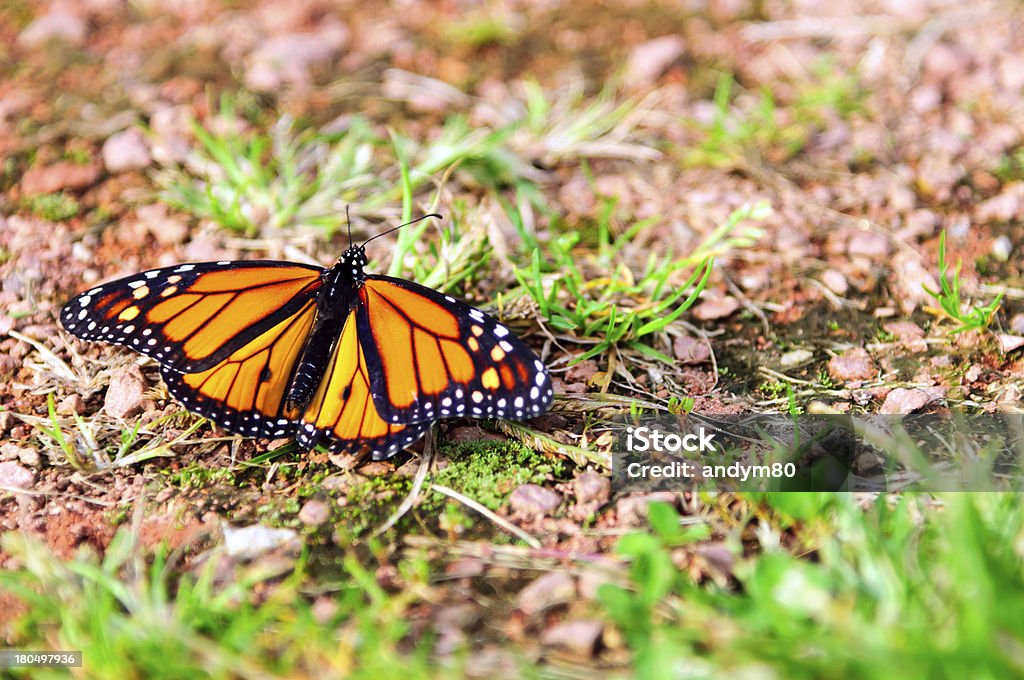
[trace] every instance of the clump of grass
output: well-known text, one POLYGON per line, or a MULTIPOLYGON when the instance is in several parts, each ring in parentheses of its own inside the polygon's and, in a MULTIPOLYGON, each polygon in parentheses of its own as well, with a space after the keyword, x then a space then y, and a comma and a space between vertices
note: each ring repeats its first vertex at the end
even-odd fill
POLYGON ((52 222, 59 222, 68 220, 79 215, 81 209, 79 204, 75 198, 63 192, 44 194, 33 196, 26 199, 26 204, 31 213, 36 216, 52 222))
MULTIPOLYGON (((625 637, 637 677, 672 677, 663 669, 700 668, 706 676, 780 673, 789 678, 843 677, 847 678, 1014 677, 1024 669, 1015 641, 1024 637, 1024 622, 1015 614, 1024 604, 1024 577, 1019 567, 1019 546, 1024 533, 1024 514, 1014 494, 950 494, 942 497, 943 512, 936 512, 927 496, 882 496, 864 511, 850 495, 818 493, 765 494, 748 510, 760 516, 758 532, 763 552, 738 561, 733 573, 739 588, 711 583, 700 585, 675 566, 688 539, 670 507, 651 512, 652 532, 633 533, 620 540, 618 553, 630 561, 629 586, 605 585, 598 590, 604 613, 625 637), (794 555, 778 541, 786 527, 795 528, 794 555), (797 556, 813 550, 814 561, 797 556)), ((737 553, 741 552, 739 531, 725 540, 737 553)))
POLYGON ((699 133, 701 141, 683 153, 682 160, 686 166, 707 166, 730 169, 745 168, 752 157, 768 158, 774 162, 786 161, 802 151, 815 134, 824 129, 830 120, 836 117, 847 118, 862 109, 865 92, 855 74, 841 75, 837 66, 827 59, 815 66, 813 79, 797 85, 798 91, 792 102, 783 108, 779 106, 776 95, 767 87, 763 87, 746 107, 740 107, 733 95, 735 81, 732 74, 723 74, 719 79, 713 95, 713 110, 710 122, 688 121, 689 125, 699 133))
MULTIPOLYGON (((513 132, 511 125, 494 129, 486 127, 474 127, 464 114, 457 113, 448 117, 437 134, 428 140, 419 142, 392 131, 392 147, 395 159, 401 166, 401 183, 407 183, 414 190, 431 181, 437 174, 454 167, 458 174, 469 184, 492 190, 540 180, 542 175, 525 160, 507 148, 505 142, 513 132)), ((376 200, 394 201, 408 190, 400 184, 396 189, 382 194, 376 200)))
MULTIPOLYGON (((95 418, 88 420, 75 412, 72 416, 74 426, 66 431, 67 421, 57 415, 52 392, 47 396, 48 418, 33 418, 28 421, 35 427, 39 439, 45 451, 60 452, 67 464, 77 471, 95 470, 132 465, 156 458, 174 456, 173 446, 180 441, 185 440, 206 421, 201 418, 193 418, 190 426, 170 442, 158 437, 142 436, 142 425, 141 421, 129 427, 95 418)), ((162 417, 153 423, 154 428, 178 418, 179 414, 170 414, 162 417)))
MULTIPOLYGON (((334 539, 340 545, 348 545, 354 543, 384 523, 398 505, 411 489, 412 483, 410 479, 384 476, 377 476, 362 481, 345 490, 345 505, 338 511, 334 539)), ((407 528, 411 525, 399 523, 399 528, 407 528)))
POLYGON ((445 37, 454 44, 474 48, 490 45, 509 45, 515 43, 524 28, 521 16, 497 7, 489 6, 479 11, 471 12, 461 18, 457 18, 446 26, 444 30, 445 37))
POLYGON ((169 474, 168 481, 171 485, 186 489, 200 489, 222 484, 232 486, 237 483, 237 477, 233 469, 227 468, 213 468, 197 462, 193 462, 179 470, 169 474))
POLYGON ((923 284, 924 290, 935 299, 944 315, 960 324, 951 331, 951 335, 973 330, 984 330, 988 328, 1001 303, 1004 293, 999 293, 996 298, 987 304, 967 307, 961 297, 961 285, 960 274, 962 261, 958 261, 957 265, 951 271, 946 259, 946 251, 945 244, 946 234, 944 230, 940 235, 938 253, 940 290, 935 291, 923 284))
MULTIPOLYGON (((395 217, 394 203, 402 199, 404 222, 412 216, 412 198, 442 172, 454 168, 462 182, 491 190, 538 181, 542 175, 526 161, 503 146, 512 129, 473 128, 463 114, 449 116, 434 139, 418 142, 392 130, 389 140, 378 137, 364 118, 352 117, 343 133, 299 128, 289 116, 281 117, 268 133, 243 129, 230 99, 223 100, 215 132, 194 124, 193 130, 199 144, 183 167, 166 168, 155 176, 163 200, 182 210, 248 236, 267 236, 305 228, 328 237, 342 226, 346 205, 357 205, 360 216, 395 217)), ((407 241, 416 239, 405 234, 421 234, 425 226, 398 234, 407 241)))
POLYGON ((597 255, 577 249, 581 237, 578 231, 560 234, 546 244, 544 259, 536 248, 529 267, 516 269, 515 274, 522 288, 537 304, 540 314, 554 330, 572 334, 568 339, 582 339, 592 346, 574 358, 577 362, 600 355, 620 345, 668 365, 674 361, 651 345, 649 339, 669 326, 694 304, 710 277, 714 256, 751 243, 761 234, 757 229, 739 227, 744 221, 764 219, 771 212, 765 204, 735 210, 728 220, 687 256, 677 257, 669 246, 664 252, 649 252, 644 270, 637 277, 622 256, 623 250, 638 233, 654 222, 638 222, 614 240, 611 235, 610 211, 605 211, 597 226, 597 255), (693 273, 681 284, 677 279, 677 273, 693 267, 693 273))
POLYGON ((656 148, 640 139, 638 129, 640 121, 647 109, 647 102, 621 97, 615 83, 608 84, 593 100, 585 98, 583 80, 575 79, 559 90, 547 91, 534 79, 525 79, 521 85, 523 96, 522 108, 517 111, 517 118, 509 123, 516 130, 508 143, 522 154, 545 166, 549 166, 566 161, 593 158, 619 158, 640 161, 658 159, 662 155, 656 148))
MULTIPOLYGON (((10 531, 2 539, 3 550, 21 563, 18 569, 0 571, 0 589, 28 605, 26 613, 10 624, 8 643, 23 649, 74 649, 84 651, 84 666, 89 677, 136 677, 159 678, 202 677, 378 677, 397 670, 409 678, 430 677, 429 644, 410 649, 402 643, 411 630, 405 611, 415 598, 416 583, 405 592, 390 594, 381 588, 372 574, 352 556, 346 557, 327 590, 334 605, 332 613, 315 615, 305 592, 309 586, 305 560, 301 560, 284 580, 278 579, 279 569, 268 569, 257 562, 250 566, 236 565, 230 578, 223 578, 218 551, 192 573, 183 573, 161 547, 147 561, 129 531, 120 529, 101 560, 85 549, 68 561, 59 560, 42 543, 10 531)), ((403 577, 414 579, 424 571, 421 564, 400 564, 403 577)), ((38 670, 32 677, 66 677, 66 672, 38 670)))
MULTIPOLYGON (((343 132, 301 129, 285 115, 267 133, 251 127, 237 116, 233 99, 224 97, 214 121, 207 127, 192 125, 198 144, 182 167, 167 167, 155 175, 162 199, 179 209, 248 236, 269 236, 304 227, 328 237, 341 226, 346 205, 355 205, 360 215, 395 219, 394 203, 401 200, 403 222, 413 217, 413 199, 442 174, 441 185, 451 176, 466 188, 494 194, 509 187, 538 205, 543 202, 537 186, 545 174, 535 166, 596 157, 648 160, 661 154, 637 137, 639 122, 646 109, 644 103, 622 98, 611 85, 592 100, 585 99, 581 82, 551 94, 530 80, 523 85, 523 99, 511 114, 492 111, 491 121, 472 125, 466 113, 456 112, 446 118, 437 133, 425 140, 412 138, 398 129, 390 129, 387 139, 376 135, 367 120, 357 116, 350 119, 343 132)), ((398 233, 399 251, 403 251, 423 233, 426 225, 398 233)), ((405 265, 397 257, 391 273, 405 265)))
MULTIPOLYGON (((566 475, 566 462, 540 454, 516 441, 488 441, 442 443, 441 451, 448 464, 430 477, 426 487, 435 484, 450 488, 492 510, 498 510, 507 500, 512 491, 522 484, 543 482, 566 475)), ((379 527, 409 492, 412 484, 409 478, 379 476, 362 481, 345 490, 345 504, 337 512, 335 540, 345 544, 353 542, 379 527)), ((439 494, 424 492, 417 506, 417 510, 398 522, 398 531, 415 526, 435 525, 444 530, 460 527, 464 529, 473 525, 477 517, 439 494)))
POLYGON ((309 228, 328 236, 341 226, 346 205, 355 202, 369 192, 380 190, 381 182, 373 163, 373 148, 379 141, 363 119, 354 116, 344 133, 327 133, 311 130, 297 131, 294 121, 288 116, 281 117, 267 134, 252 131, 242 132, 231 99, 224 98, 218 115, 220 132, 211 132, 196 124, 192 129, 200 145, 182 167, 167 168, 155 175, 161 190, 161 198, 173 206, 199 217, 212 220, 223 227, 250 236, 267 236, 284 229, 309 228))
MULTIPOLYGON (((76 447, 64 433, 56 413, 54 398, 51 392, 47 397, 49 424, 37 424, 37 429, 44 438, 44 446, 51 442, 57 446, 46 446, 47 450, 60 450, 69 464, 76 470, 83 470, 90 466, 90 459, 81 457, 76 447)), ((87 427, 83 418, 77 412, 74 417, 77 426, 87 442, 95 442, 91 432, 87 427)), ((95 445, 91 448, 95 450, 95 445)))
POLYGON ((1011 151, 1003 154, 999 156, 992 171, 993 175, 1003 184, 1019 180, 1024 178, 1024 147, 1019 147, 1011 151))
POLYGON ((491 510, 496 510, 504 504, 513 490, 519 486, 529 483, 543 483, 546 479, 562 477, 566 471, 564 461, 546 457, 514 440, 502 441, 476 441, 442 444, 442 453, 448 457, 450 463, 435 476, 432 482, 452 488, 480 503, 491 510))
MULTIPOLYGON (((549 167, 556 164, 590 158, 619 158, 633 160, 648 160, 660 157, 660 152, 640 136, 641 121, 650 110, 649 100, 638 100, 623 95, 618 81, 610 83, 594 97, 587 97, 583 79, 575 78, 558 89, 544 89, 535 79, 525 79, 512 88, 512 96, 496 105, 484 102, 474 110, 472 127, 465 113, 458 112, 447 118, 440 133, 426 142, 403 141, 411 150, 404 155, 411 160, 415 149, 424 150, 417 171, 436 172, 459 160, 478 166, 474 174, 483 176, 482 184, 512 186, 521 181, 536 182, 544 176, 535 166, 549 167)), ((408 76, 410 82, 409 93, 428 88, 431 83, 408 76)), ((465 106, 468 101, 452 101, 453 106, 465 106)))
POLYGON ((428 287, 444 291, 458 290, 484 270, 491 258, 491 245, 487 237, 483 216, 480 210, 468 208, 463 200, 455 200, 447 217, 437 225, 437 238, 423 239, 421 229, 416 225, 409 229, 410 235, 399 234, 392 256, 392 262, 389 274, 398 276, 406 269, 410 271, 412 279, 428 287), (421 252, 415 250, 417 245, 421 246, 421 252))

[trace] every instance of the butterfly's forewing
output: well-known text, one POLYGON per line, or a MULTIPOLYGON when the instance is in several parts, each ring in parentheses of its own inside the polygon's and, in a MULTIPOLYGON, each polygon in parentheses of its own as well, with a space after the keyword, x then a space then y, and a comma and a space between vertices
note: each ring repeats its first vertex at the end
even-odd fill
POLYGON ((61 310, 61 322, 66 329, 79 338, 120 344, 158 360, 164 368, 186 373, 202 372, 212 367, 294 314, 314 298, 321 284, 321 268, 283 262, 265 261, 225 262, 188 264, 149 271, 98 286, 72 299, 61 310))
POLYGON ((444 417, 486 417, 521 419, 537 415, 549 407, 553 397, 550 379, 543 364, 526 345, 492 317, 454 298, 408 281, 381 276, 369 276, 359 291, 360 305, 357 314, 359 342, 362 348, 374 402, 383 420, 393 423, 425 422, 444 417))
POLYGON ((430 422, 407 424, 385 422, 379 414, 372 396, 370 372, 359 340, 356 313, 352 312, 347 317, 333 351, 327 371, 304 413, 296 435, 299 445, 311 448, 321 443, 332 451, 367 452, 375 459, 385 458, 421 438, 430 427, 430 422))

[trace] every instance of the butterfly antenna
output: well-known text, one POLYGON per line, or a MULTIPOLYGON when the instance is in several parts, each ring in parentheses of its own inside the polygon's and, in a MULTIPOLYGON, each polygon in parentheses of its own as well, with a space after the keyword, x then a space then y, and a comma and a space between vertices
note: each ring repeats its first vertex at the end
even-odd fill
POLYGON ((346 204, 346 218, 348 234, 349 245, 350 249, 353 246, 351 228, 351 221, 349 213, 349 206, 350 205, 346 204))
POLYGON ((361 245, 364 246, 371 241, 382 236, 386 235, 406 226, 411 225, 428 218, 434 218, 443 219, 442 215, 435 213, 430 213, 410 221, 387 230, 370 238, 361 245))

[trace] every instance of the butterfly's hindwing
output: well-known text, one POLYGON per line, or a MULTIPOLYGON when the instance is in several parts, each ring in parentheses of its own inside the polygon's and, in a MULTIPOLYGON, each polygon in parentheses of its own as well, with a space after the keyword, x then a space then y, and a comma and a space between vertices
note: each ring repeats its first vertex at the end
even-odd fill
POLYGON ((432 423, 400 423, 386 422, 380 417, 371 393, 371 381, 364 354, 357 337, 358 329, 354 311, 345 320, 325 374, 307 407, 295 437, 300 445, 312 448, 320 443, 332 451, 367 452, 376 460, 386 458, 421 438, 432 423))
POLYGON ((486 417, 516 419, 533 417, 547 409, 553 398, 551 383, 545 367, 526 345, 492 317, 454 298, 408 281, 381 276, 368 276, 359 293, 361 303, 358 316, 359 338, 369 373, 374 401, 383 420, 394 423, 426 422, 445 417, 486 417))
POLYGON ((295 415, 287 413, 284 402, 287 388, 294 376, 303 347, 312 325, 315 312, 315 304, 308 300, 304 307, 234 352, 220 363, 204 371, 192 373, 182 373, 166 366, 161 366, 161 374, 171 394, 190 410, 206 417, 228 431, 246 436, 277 437, 293 436, 295 432, 295 415))

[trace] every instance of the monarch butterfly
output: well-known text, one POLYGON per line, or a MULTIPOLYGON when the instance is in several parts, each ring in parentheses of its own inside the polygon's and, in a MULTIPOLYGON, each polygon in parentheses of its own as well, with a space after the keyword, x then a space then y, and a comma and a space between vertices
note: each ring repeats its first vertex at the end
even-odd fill
POLYGON ((407 280, 365 273, 366 243, 350 246, 330 269, 283 261, 225 261, 187 264, 152 270, 101 285, 71 299, 61 310, 61 325, 78 338, 116 343, 156 359, 169 392, 186 407, 233 433, 257 437, 292 437, 309 450, 321 444, 333 451, 367 452, 378 461, 422 438, 434 421, 446 417, 530 418, 548 409, 554 397, 546 367, 523 342, 493 318, 459 300, 407 280))

